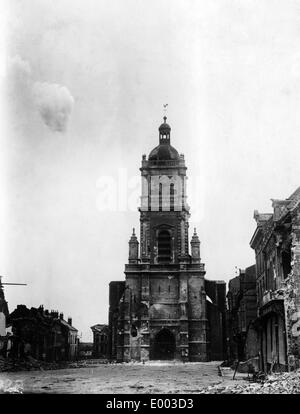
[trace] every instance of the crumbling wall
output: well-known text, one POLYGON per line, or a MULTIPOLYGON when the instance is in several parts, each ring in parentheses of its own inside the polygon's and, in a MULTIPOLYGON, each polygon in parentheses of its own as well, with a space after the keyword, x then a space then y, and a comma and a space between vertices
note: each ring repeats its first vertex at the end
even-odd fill
POLYGON ((291 273, 283 283, 286 324, 287 338, 287 345, 288 367, 290 371, 300 367, 300 204, 297 206, 293 212, 292 217, 292 263, 291 261, 292 268, 291 273))

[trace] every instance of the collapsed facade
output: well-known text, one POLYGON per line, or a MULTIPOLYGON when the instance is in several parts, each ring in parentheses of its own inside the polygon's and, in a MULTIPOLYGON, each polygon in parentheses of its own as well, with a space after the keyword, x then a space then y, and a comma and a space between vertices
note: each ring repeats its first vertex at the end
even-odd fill
POLYGON ((140 211, 140 244, 134 230, 129 243, 129 262, 125 266, 125 281, 111 282, 109 304, 109 344, 110 358, 120 361, 159 359, 176 359, 184 361, 206 361, 212 359, 224 359, 225 319, 225 281, 214 282, 205 280, 205 266, 200 257, 200 242, 195 228, 191 241, 191 255, 189 251, 189 209, 186 192, 186 168, 184 156, 170 145, 170 128, 164 116, 164 122, 159 128, 159 145, 151 151, 148 159, 143 155, 141 168, 142 182, 142 191, 140 211))
POLYGON ((260 368, 266 371, 273 370, 291 370, 300 367, 300 186, 287 200, 272 200, 273 214, 261 214, 256 210, 254 216, 257 226, 250 243, 251 247, 255 250, 256 260, 256 275, 258 318, 256 322, 259 340, 258 344, 260 359, 260 368))

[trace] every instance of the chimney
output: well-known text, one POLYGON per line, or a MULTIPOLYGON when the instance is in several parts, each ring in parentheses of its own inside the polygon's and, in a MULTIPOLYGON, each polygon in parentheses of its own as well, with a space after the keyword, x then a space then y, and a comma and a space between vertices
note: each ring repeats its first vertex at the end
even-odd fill
POLYGON ((60 320, 63 320, 64 318, 64 317, 63 313, 60 313, 59 316, 60 320))
POLYGON ((68 323, 71 327, 72 325, 72 318, 70 317, 68 317, 68 323))

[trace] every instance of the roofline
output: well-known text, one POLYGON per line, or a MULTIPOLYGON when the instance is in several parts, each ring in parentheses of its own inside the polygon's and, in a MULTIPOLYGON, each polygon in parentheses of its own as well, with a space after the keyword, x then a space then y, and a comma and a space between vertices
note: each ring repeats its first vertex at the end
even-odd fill
POLYGON ((250 247, 255 250, 254 246, 253 248, 254 240, 255 240, 257 236, 259 231, 261 231, 261 226, 259 225, 258 224, 249 243, 250 247))

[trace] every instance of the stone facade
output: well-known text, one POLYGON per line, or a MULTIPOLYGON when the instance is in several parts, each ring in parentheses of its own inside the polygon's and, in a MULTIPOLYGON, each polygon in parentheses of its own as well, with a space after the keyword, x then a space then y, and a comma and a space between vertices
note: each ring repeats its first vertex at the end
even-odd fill
POLYGON ((254 217, 257 223, 257 227, 250 243, 256 254, 256 274, 258 305, 258 311, 259 317, 257 321, 260 341, 260 360, 261 368, 265 370, 287 369, 291 370, 300 367, 300 233, 300 186, 287 200, 273 200, 273 214, 260 214, 255 210, 254 217))
MULTIPOLYGON (((189 207, 186 201, 186 169, 184 156, 179 154, 170 144, 170 126, 165 121, 159 128, 159 145, 151 151, 149 157, 143 156, 141 168, 142 182, 142 191, 140 211, 140 244, 134 230, 129 243, 129 260, 125 267, 125 282, 110 282, 110 303, 109 318, 111 358, 120 361, 145 361, 151 359, 176 359, 184 361, 207 361, 210 357, 210 340, 209 336, 212 331, 208 318, 205 282, 205 267, 200 258, 200 242, 195 229, 191 242, 191 255, 189 251, 189 207)), ((219 317, 220 327, 223 321, 219 317)))

